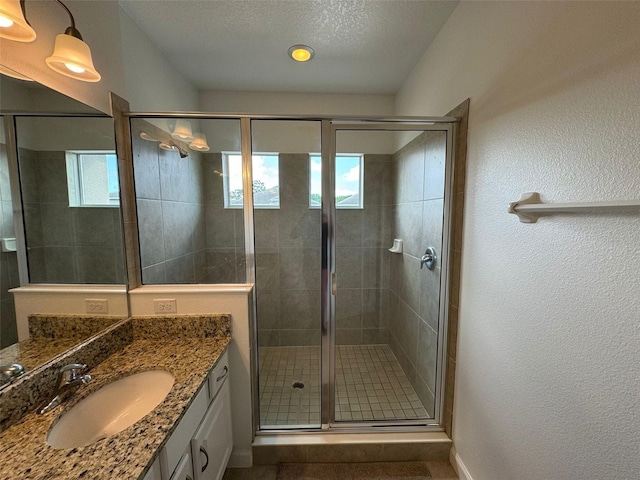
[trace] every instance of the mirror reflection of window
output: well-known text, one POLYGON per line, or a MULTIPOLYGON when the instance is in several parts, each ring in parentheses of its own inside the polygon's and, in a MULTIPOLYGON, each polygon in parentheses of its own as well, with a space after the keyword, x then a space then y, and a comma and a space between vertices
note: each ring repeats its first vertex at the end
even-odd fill
MULTIPOLYGON (((279 208, 280 204, 279 181, 279 157, 277 153, 253 153, 252 158, 253 196, 254 208, 279 208)), ((239 152, 223 152, 223 166, 225 186, 225 208, 243 208, 243 190, 242 157, 239 152)))
POLYGON ((69 195, 69 206, 73 207, 98 206, 120 206, 117 158, 114 151, 66 151, 67 183, 69 195))

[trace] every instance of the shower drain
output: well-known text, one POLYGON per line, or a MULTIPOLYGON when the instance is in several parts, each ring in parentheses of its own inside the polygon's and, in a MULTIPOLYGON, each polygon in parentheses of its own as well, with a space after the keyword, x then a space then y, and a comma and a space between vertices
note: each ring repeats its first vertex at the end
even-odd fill
POLYGON ((304 388, 304 383, 301 381, 295 381, 292 383, 292 387, 295 389, 300 389, 304 388))

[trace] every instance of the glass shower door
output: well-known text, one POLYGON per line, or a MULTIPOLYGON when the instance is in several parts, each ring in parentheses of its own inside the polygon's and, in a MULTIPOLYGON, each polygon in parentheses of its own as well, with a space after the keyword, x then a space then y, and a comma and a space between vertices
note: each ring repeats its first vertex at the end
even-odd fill
POLYGON ((335 138, 334 195, 335 203, 333 240, 336 280, 334 286, 334 315, 332 325, 331 406, 333 426, 360 425, 435 424, 438 418, 443 330, 441 308, 442 271, 447 256, 443 249, 445 206, 446 165, 451 132, 448 126, 407 126, 405 131, 399 124, 364 127, 339 125, 333 126, 335 138), (428 247, 433 249, 435 260, 429 267, 421 260, 428 247))
POLYGON ((258 355, 259 383, 259 418, 261 430, 321 428, 321 212, 312 183, 315 165, 309 160, 313 153, 320 151, 320 121, 306 121, 252 120, 251 125, 252 135, 253 199, 255 234, 258 355))

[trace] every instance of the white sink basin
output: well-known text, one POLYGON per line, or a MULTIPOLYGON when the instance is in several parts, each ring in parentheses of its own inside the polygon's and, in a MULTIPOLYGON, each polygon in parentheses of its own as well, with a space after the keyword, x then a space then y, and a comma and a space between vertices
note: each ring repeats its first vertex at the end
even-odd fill
POLYGON ((88 445, 119 432, 141 419, 159 405, 171 390, 175 380, 171 373, 161 370, 155 370, 134 374, 108 384, 81 401, 62 416, 49 432, 46 440, 49 445, 55 448, 62 449, 80 447, 88 445))

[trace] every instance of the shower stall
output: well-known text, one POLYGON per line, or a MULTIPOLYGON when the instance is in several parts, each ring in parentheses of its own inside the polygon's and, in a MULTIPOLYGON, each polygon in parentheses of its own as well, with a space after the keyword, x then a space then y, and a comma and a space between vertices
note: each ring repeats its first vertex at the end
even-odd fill
POLYGON ((454 118, 346 119, 200 114, 130 114, 139 229, 142 283, 254 283, 253 360, 254 421, 257 432, 341 430, 358 431, 373 427, 441 429, 446 337, 447 285, 454 118), (185 143, 176 135, 178 120, 187 120, 207 146, 185 143))

